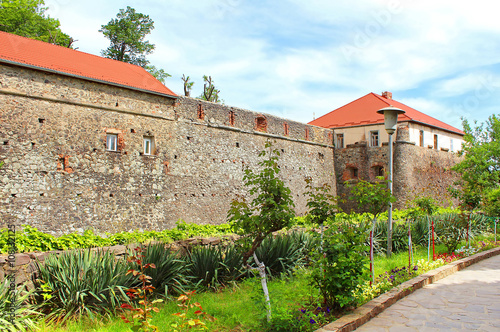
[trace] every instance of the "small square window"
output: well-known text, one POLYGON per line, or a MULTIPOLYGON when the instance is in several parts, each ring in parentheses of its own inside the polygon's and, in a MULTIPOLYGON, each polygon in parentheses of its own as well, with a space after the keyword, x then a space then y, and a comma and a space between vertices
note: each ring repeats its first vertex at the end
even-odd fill
POLYGON ((153 154, 154 146, 154 141, 153 137, 149 136, 144 136, 143 141, 144 145, 143 143, 144 148, 143 153, 145 155, 151 155, 153 154))
POLYGON ((379 132, 377 131, 371 131, 370 134, 370 145, 373 146, 379 146, 379 132))
POLYGON ((109 151, 117 151, 118 134, 110 134, 108 133, 106 137, 106 149, 109 151))

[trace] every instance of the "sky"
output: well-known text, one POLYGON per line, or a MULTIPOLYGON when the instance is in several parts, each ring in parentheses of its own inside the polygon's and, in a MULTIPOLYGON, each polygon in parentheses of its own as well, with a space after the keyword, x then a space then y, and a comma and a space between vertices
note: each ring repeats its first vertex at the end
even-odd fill
POLYGON ((485 122, 490 115, 500 113, 497 107, 500 103, 500 24, 498 18, 500 2, 491 0, 462 1, 458 0, 273 0, 144 0, 140 1, 98 0, 45 0, 49 16, 60 19, 62 31, 76 39, 74 46, 80 51, 99 55, 110 43, 98 30, 116 16, 119 10, 130 6, 152 18, 156 27, 147 39, 156 46, 154 53, 147 57, 152 64, 172 75, 164 83, 176 93, 183 95, 182 74, 189 76, 195 82, 191 96, 199 96, 203 89, 203 74, 211 76, 225 104, 302 122, 308 122, 369 93, 392 92, 394 99, 462 130, 462 120, 485 122))

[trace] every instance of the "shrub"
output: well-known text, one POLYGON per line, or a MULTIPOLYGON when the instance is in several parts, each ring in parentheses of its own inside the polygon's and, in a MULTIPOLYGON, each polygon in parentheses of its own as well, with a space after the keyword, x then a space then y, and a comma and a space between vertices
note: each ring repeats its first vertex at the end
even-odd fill
POLYGON ((187 260, 188 264, 187 273, 195 284, 203 288, 216 288, 221 285, 223 286, 232 281, 240 279, 246 272, 243 272, 242 255, 238 248, 233 245, 224 248, 221 246, 202 246, 194 247, 188 255, 187 260))
POLYGON ((338 309, 351 305, 356 301, 352 293, 357 287, 361 283, 368 277, 368 253, 369 247, 365 245, 366 239, 368 235, 369 224, 365 223, 358 224, 346 222, 342 222, 335 227, 330 227, 325 233, 324 253, 317 251, 314 256, 315 262, 312 273, 312 281, 319 289, 323 297, 326 306, 331 308, 338 309))
POLYGON ((35 325, 32 319, 36 314, 26 303, 28 298, 31 294, 31 292, 25 292, 23 295, 16 291, 15 298, 10 288, 10 283, 9 279, 6 279, 0 283, 0 331, 17 332, 35 329, 35 325), (12 302, 14 298, 16 299, 13 304, 12 302), (16 310, 11 311, 12 307, 16 310), (14 318, 12 322, 10 318, 14 318))
POLYGON ((285 273, 291 272, 296 267, 305 265, 305 243, 308 239, 302 235, 304 232, 294 232, 289 234, 282 234, 272 237, 267 237, 257 249, 256 254, 260 261, 264 263, 269 274, 275 276, 285 273))
MULTIPOLYGON (((459 215, 453 214, 446 214, 438 217, 439 219, 435 220, 435 232, 440 242, 444 244, 447 248, 447 251, 451 253, 455 251, 462 240, 465 240, 467 236, 467 232, 468 222, 466 214, 459 215)), ((470 233, 469 236, 473 236, 470 233)))
POLYGON ((173 252, 169 249, 166 249, 164 243, 155 243, 145 246, 143 254, 144 256, 144 262, 154 264, 155 268, 145 268, 145 274, 151 277, 151 283, 156 293, 164 292, 165 295, 169 293, 179 294, 184 292, 184 287, 188 282, 185 275, 187 267, 185 261, 177 257, 177 253, 173 252))
POLYGON ((126 274, 129 267, 127 263, 120 260, 116 261, 114 256, 111 252, 84 250, 76 250, 57 255, 51 255, 46 258, 44 264, 36 264, 38 269, 38 277, 33 280, 35 286, 38 299, 41 304, 41 308, 47 315, 48 321, 65 321, 71 318, 77 318, 85 314, 93 318, 95 313, 106 314, 115 313, 115 309, 128 300, 125 290, 134 286, 134 277, 126 274))

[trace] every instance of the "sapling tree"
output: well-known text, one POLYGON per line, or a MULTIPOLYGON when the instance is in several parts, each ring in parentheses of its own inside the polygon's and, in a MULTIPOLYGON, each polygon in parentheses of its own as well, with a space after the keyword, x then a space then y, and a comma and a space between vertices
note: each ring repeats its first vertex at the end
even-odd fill
POLYGON ((395 202, 395 198, 388 188, 387 181, 382 177, 377 177, 374 183, 363 180, 359 180, 356 184, 346 182, 346 187, 350 189, 351 195, 350 199, 356 201, 359 207, 365 209, 372 217, 372 228, 370 232, 370 269, 372 276, 372 282, 374 281, 373 264, 373 236, 378 215, 386 209, 390 202, 395 202))
POLYGON ((238 234, 243 236, 244 245, 243 262, 246 268, 250 268, 248 261, 252 256, 258 268, 264 293, 266 298, 267 318, 270 322, 271 312, 269 294, 267 288, 265 265, 257 259, 255 251, 266 237, 272 233, 280 230, 291 225, 295 216, 294 205, 290 190, 278 176, 280 171, 278 163, 280 152, 272 147, 272 143, 267 141, 264 149, 259 155, 263 160, 258 163, 260 168, 257 172, 247 168, 243 177, 244 185, 249 188, 248 195, 254 199, 248 203, 244 197, 239 197, 232 201, 227 220, 235 222, 235 230, 238 234))
MULTIPOLYGON (((432 227, 430 222, 430 217, 436 212, 438 207, 435 200, 430 197, 421 196, 414 199, 412 202, 415 206, 416 210, 417 211, 426 216, 428 227, 428 262, 430 259, 430 252, 431 236, 433 239, 434 231, 434 221, 432 221, 432 227), (431 228, 433 229, 431 233, 431 228)), ((434 246, 434 240, 433 243, 433 258, 435 257, 434 246)))
POLYGON ((306 205, 309 209, 309 213, 307 217, 313 224, 319 224, 321 229, 321 249, 323 245, 324 223, 330 219, 335 217, 335 213, 339 212, 340 210, 337 197, 331 194, 331 186, 327 183, 320 186, 313 186, 311 177, 306 177, 305 181, 306 183, 306 191, 304 195, 308 196, 307 203, 306 205))

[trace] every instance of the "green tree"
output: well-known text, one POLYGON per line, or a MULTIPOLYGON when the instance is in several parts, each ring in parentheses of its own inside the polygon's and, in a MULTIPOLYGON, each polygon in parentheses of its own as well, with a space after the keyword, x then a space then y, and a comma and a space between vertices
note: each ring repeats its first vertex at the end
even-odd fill
POLYGON ((460 199, 464 209, 472 210, 478 206, 481 200, 481 196, 485 195, 489 191, 500 187, 500 119, 495 115, 491 115, 485 124, 471 126, 467 120, 463 120, 463 126, 465 134, 463 148, 460 153, 463 157, 462 161, 456 164, 452 169, 461 174, 461 179, 456 183, 456 187, 450 189, 453 196, 460 199))
POLYGON ((188 97, 190 96, 190 93, 194 84, 195 83, 190 81, 190 77, 183 74, 182 78, 181 78, 184 83, 184 95, 188 97))
POLYGON ((257 173, 247 167, 243 179, 245 186, 249 187, 248 195, 254 199, 249 203, 243 196, 233 200, 227 218, 235 223, 234 228, 237 233, 243 236, 245 251, 243 255, 243 262, 249 269, 248 260, 252 255, 258 267, 265 296, 268 310, 268 322, 271 318, 270 303, 267 287, 265 268, 264 264, 258 260, 255 251, 266 237, 272 233, 280 230, 291 225, 295 217, 294 206, 290 190, 278 176, 280 171, 278 163, 280 152, 272 148, 272 144, 268 141, 265 145, 265 149, 258 156, 264 159, 257 165, 261 168, 257 173))
POLYGON ((217 103, 223 103, 223 100, 219 98, 220 90, 216 89, 213 83, 211 76, 207 76, 205 75, 203 76, 204 82, 204 90, 202 94, 197 98, 200 99, 217 103))
POLYGON ((171 77, 171 75, 167 73, 162 69, 159 69, 154 66, 149 64, 150 65, 146 65, 145 69, 151 74, 159 81, 164 84, 165 84, 165 80, 169 77, 171 77))
POLYGON ((320 225, 321 229, 321 249, 323 246, 324 223, 330 219, 334 218, 336 213, 340 211, 340 208, 337 203, 338 199, 337 197, 331 194, 331 186, 326 183, 320 186, 313 186, 311 177, 307 177, 305 180, 306 184, 306 191, 304 195, 308 196, 307 203, 306 205, 309 209, 309 213, 307 217, 313 224, 315 223, 320 225))
POLYGON ((141 13, 137 13, 135 9, 127 6, 126 10, 120 8, 117 18, 110 20, 107 25, 102 25, 99 31, 103 33, 105 37, 109 39, 111 44, 106 50, 102 51, 102 55, 105 57, 138 65, 145 68, 150 62, 144 57, 153 52, 155 45, 144 39, 154 28, 154 21, 147 15, 141 13))
POLYGON ((47 9, 43 0, 0 0, 0 31, 6 32, 66 47, 72 47, 74 39, 60 30, 60 21, 45 14, 47 9))
MULTIPOLYGON (((350 189, 352 195, 350 199, 356 201, 359 207, 368 211, 368 213, 372 215, 372 229, 370 232, 370 270, 372 274, 372 282, 374 281, 373 256, 373 236, 378 215, 386 209, 390 202, 396 202, 395 198, 391 193, 387 185, 387 181, 382 177, 377 177, 377 180, 373 183, 362 180, 360 180, 354 185, 350 183, 346 183, 346 187, 350 189)), ((388 246, 392 236, 392 225, 388 224, 388 246)))

